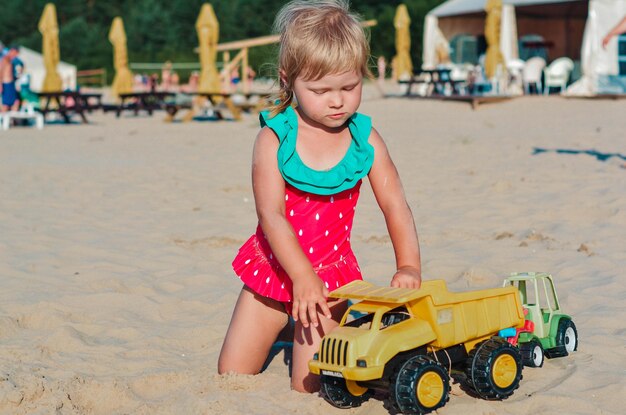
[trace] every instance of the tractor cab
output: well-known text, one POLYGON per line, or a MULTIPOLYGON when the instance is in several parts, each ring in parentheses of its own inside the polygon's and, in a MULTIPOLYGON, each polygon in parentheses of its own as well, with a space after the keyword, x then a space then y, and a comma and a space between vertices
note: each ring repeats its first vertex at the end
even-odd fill
POLYGON ((536 367, 541 366, 543 359, 543 351, 548 358, 566 356, 577 349, 578 343, 578 337, 575 325, 570 316, 562 312, 557 295, 552 276, 546 273, 526 272, 528 273, 514 273, 504 281, 504 286, 512 285, 518 288, 523 307, 528 312, 526 319, 533 322, 534 328, 532 332, 522 333, 518 336, 525 364, 536 367), (537 356, 541 354, 541 359, 537 356))
POLYGON ((516 273, 504 281, 504 286, 512 285, 518 288, 524 308, 528 310, 527 319, 534 323, 536 336, 540 338, 547 337, 549 334, 553 316, 559 314, 561 310, 552 277, 546 273, 516 273))

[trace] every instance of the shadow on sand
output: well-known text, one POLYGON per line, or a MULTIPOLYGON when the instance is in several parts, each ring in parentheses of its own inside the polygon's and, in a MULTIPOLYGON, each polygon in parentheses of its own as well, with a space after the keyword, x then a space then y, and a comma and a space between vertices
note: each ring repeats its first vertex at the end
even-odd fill
POLYGON ((573 155, 584 154, 589 155, 595 157, 599 161, 604 162, 611 158, 615 157, 621 159, 622 161, 626 161, 626 156, 622 154, 618 153, 603 153, 593 149, 589 150, 558 149, 553 149, 539 148, 535 147, 533 150, 533 155, 545 153, 552 153, 573 155))

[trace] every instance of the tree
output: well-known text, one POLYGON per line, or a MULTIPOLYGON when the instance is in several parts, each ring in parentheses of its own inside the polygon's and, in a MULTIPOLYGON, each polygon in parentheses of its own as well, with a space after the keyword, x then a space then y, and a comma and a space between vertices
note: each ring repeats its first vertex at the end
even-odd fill
MULTIPOLYGON (((197 61, 198 57, 194 50, 198 44, 195 23, 202 4, 207 0, 168 1, 164 0, 54 0, 59 21, 61 53, 62 60, 75 64, 79 69, 108 68, 112 74, 112 49, 107 37, 113 18, 118 15, 123 18, 128 40, 129 58, 131 62, 162 62, 169 60, 176 62, 197 61)), ((423 25, 425 14, 444 0, 353 0, 351 7, 365 19, 377 19, 378 25, 370 29, 371 37, 371 48, 373 57, 384 56, 389 60, 395 53, 395 34, 393 23, 396 7, 402 2, 406 4, 411 18, 411 53, 414 66, 421 64, 423 25)), ((220 42, 224 42, 269 35, 276 14, 287 0, 210 0, 220 23, 220 42)), ((0 39, 7 44, 17 43, 35 50, 41 50, 41 36, 37 29, 37 24, 45 4, 51 0, 2 0, 2 12, 0 16, 0 39)), ((274 74, 276 46, 250 48, 250 63, 260 75, 274 74)))

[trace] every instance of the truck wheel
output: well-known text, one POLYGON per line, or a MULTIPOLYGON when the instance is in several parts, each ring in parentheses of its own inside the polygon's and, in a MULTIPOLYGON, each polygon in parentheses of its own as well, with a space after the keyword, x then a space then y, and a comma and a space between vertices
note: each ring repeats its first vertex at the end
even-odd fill
POLYGON ((443 365, 429 357, 420 355, 412 358, 407 361, 399 368, 390 385, 390 394, 397 410, 405 414, 425 414, 444 406, 449 399, 449 376, 443 365))
POLYGON ((345 379, 330 376, 322 375, 320 379, 321 383, 321 391, 326 401, 335 407, 344 409, 346 408, 357 407, 369 399, 372 394, 369 390, 358 396, 354 395, 348 390, 345 379))
POLYGON ((522 361, 525 366, 532 367, 542 367, 544 362, 544 352, 543 348, 538 340, 534 339, 526 343, 523 343, 519 346, 522 357, 522 361))
POLYGON ((578 344, 578 337, 576 327, 573 321, 569 319, 560 319, 558 327, 556 337, 556 341, 557 347, 563 348, 565 352, 564 356, 577 350, 578 344))
POLYGON ((508 398, 518 388, 522 375, 522 360, 520 350, 501 338, 495 337, 478 344, 470 353, 467 363, 466 373, 469 385, 481 398, 491 400, 502 400, 508 398))

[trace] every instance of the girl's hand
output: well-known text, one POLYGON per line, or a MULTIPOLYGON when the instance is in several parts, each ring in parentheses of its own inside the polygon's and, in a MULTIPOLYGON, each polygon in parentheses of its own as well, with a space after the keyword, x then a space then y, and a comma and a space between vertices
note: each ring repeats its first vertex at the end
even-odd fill
POLYGON ((314 327, 318 327, 319 323, 317 306, 319 306, 321 313, 329 320, 332 316, 326 300, 328 296, 329 292, 322 281, 313 273, 313 276, 301 278, 293 282, 293 299, 292 316, 295 321, 299 320, 304 327, 308 328, 310 322, 314 327))
POLYGON ((421 272, 419 269, 412 267, 403 267, 398 269, 394 275, 391 282, 391 286, 397 288, 406 288, 419 289, 421 285, 421 272))

